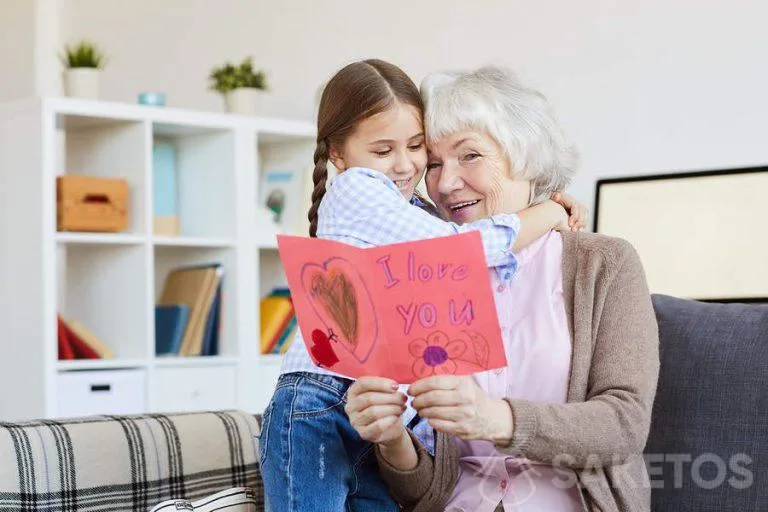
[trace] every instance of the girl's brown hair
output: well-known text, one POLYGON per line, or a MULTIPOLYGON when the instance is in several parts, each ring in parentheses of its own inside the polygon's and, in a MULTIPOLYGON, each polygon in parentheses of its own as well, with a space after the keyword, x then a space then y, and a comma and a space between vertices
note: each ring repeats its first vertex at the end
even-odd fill
POLYGON ((326 190, 327 172, 330 148, 340 148, 349 136, 353 134, 359 123, 373 116, 386 111, 398 102, 416 107, 423 116, 423 105, 417 86, 400 68, 382 60, 369 59, 352 63, 339 70, 325 86, 319 105, 317 127, 317 137, 314 161, 312 204, 309 210, 308 217, 310 223, 309 236, 315 238, 317 230, 318 209, 326 190))

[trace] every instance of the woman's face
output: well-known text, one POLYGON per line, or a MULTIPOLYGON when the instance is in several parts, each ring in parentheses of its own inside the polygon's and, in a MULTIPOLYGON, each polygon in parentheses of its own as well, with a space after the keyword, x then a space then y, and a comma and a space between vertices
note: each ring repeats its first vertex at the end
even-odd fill
POLYGON ((450 135, 429 146, 425 183, 429 196, 436 205, 445 219, 461 224, 485 218, 491 215, 502 213, 516 213, 527 206, 530 198, 530 182, 526 180, 515 180, 511 177, 509 161, 496 141, 484 132, 468 130, 450 135))
POLYGON ((393 108, 362 121, 356 128, 353 134, 348 137, 340 151, 332 150, 331 159, 336 168, 343 171, 351 167, 365 167, 381 172, 391 179, 406 199, 410 199, 424 172, 427 159, 421 113, 415 107, 397 102, 393 108))

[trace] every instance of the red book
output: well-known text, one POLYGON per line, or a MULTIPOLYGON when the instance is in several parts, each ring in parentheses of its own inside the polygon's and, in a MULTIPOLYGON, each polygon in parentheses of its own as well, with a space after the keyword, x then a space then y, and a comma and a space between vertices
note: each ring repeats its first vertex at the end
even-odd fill
POLYGON ((58 330, 58 360, 69 360, 76 359, 67 333, 68 329, 60 316, 57 316, 58 330))
POLYGON ((100 355, 87 344, 78 336, 59 318, 59 328, 61 333, 62 328, 65 333, 65 337, 74 355, 73 359, 100 359, 100 355))

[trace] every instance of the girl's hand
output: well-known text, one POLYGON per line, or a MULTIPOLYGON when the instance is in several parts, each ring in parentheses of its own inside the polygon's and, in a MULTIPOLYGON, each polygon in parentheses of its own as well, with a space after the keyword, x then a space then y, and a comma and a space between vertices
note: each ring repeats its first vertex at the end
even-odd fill
POLYGON ((406 436, 405 427, 400 417, 405 410, 406 396, 398 391, 397 383, 389 379, 365 376, 360 378, 350 386, 345 411, 352 425, 362 438, 370 442, 385 445, 399 443, 406 436))
POLYGON ((490 398, 470 376, 441 375, 422 379, 412 384, 409 389, 409 394, 415 397, 412 404, 422 418, 428 419, 430 425, 436 430, 468 440, 485 440, 501 444, 509 443, 513 434, 513 419, 511 410, 506 401, 490 398))
POLYGON ((557 221, 554 225, 552 229, 562 232, 567 231, 571 231, 571 228, 569 224, 569 216, 568 212, 563 205, 553 200, 548 201, 548 202, 556 212, 557 221))
POLYGON ((589 211, 587 207, 577 202, 573 196, 564 192, 556 192, 552 194, 551 199, 564 207, 569 214, 568 221, 568 227, 573 231, 581 231, 586 228, 589 220, 589 211))

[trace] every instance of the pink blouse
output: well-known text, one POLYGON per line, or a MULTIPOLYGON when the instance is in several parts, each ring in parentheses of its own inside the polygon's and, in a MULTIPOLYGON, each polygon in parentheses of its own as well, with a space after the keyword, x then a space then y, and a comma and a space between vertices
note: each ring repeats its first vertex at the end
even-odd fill
MULTIPOLYGON (((571 362, 571 339, 568 328, 562 287, 562 239, 559 233, 552 231, 518 253, 518 270, 510 283, 502 284, 494 270, 490 272, 508 363, 506 368, 475 374, 475 381, 493 398, 512 397, 550 403, 565 403, 571 362)), ((517 457, 504 455, 496 450, 490 441, 459 441, 460 457, 460 476, 446 511, 493 512, 501 501, 506 512, 566 512, 582 510, 581 500, 574 476, 563 469, 517 457)))

